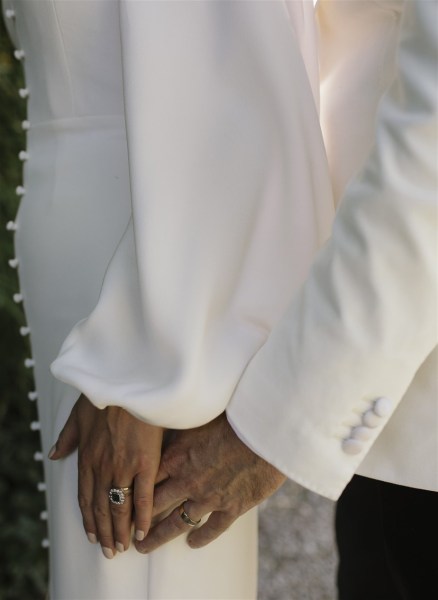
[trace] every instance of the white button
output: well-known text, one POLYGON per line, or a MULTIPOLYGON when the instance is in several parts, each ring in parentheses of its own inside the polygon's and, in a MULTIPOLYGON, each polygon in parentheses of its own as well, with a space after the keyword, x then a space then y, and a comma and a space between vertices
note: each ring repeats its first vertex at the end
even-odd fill
POLYGON ((5 10, 5 14, 6 18, 11 19, 15 17, 15 11, 13 9, 9 8, 5 10))
POLYGON ((33 391, 28 393, 28 399, 31 401, 35 401, 38 397, 38 393, 35 391, 33 391))
POLYGON ((45 482, 39 482, 37 485, 37 490, 41 492, 46 491, 47 487, 45 482))
POLYGON ((28 130, 30 127, 30 122, 27 120, 23 120, 21 126, 22 124, 22 129, 24 130, 28 130))
POLYGON ((18 94, 19 92, 19 96, 24 99, 28 97, 29 96, 29 92, 28 88, 20 88, 18 94))
POLYGON ((360 453, 363 449, 363 445, 361 441, 355 439, 349 438, 348 439, 344 439, 342 443, 342 448, 344 452, 348 454, 353 455, 360 453))
POLYGON ((17 258, 13 258, 15 259, 10 259, 8 262, 9 266, 14 269, 18 267, 19 262, 17 258))
POLYGON ((48 519, 48 512, 46 511, 42 511, 39 516, 40 520, 45 521, 49 520, 48 519))
POLYGON ((33 421, 30 426, 30 429, 33 431, 39 431, 41 429, 41 425, 39 421, 33 421))
POLYGON ((370 409, 363 414, 362 420, 363 424, 367 427, 372 428, 378 427, 381 423, 381 419, 377 414, 376 415, 372 409, 370 409))
POLYGON ((373 412, 377 415, 382 418, 386 417, 390 414, 392 407, 392 401, 385 397, 380 397, 374 401, 373 412))
POLYGON ((372 436, 372 432, 369 427, 359 426, 355 426, 351 431, 350 437, 356 440, 365 441, 369 440, 372 436))
POLYGON ((23 196, 25 193, 25 188, 22 186, 17 186, 16 189, 16 194, 19 196, 23 196))
POLYGON ((48 548, 50 547, 50 543, 48 539, 46 538, 42 540, 41 544, 42 548, 48 548))
POLYGON ((17 230, 17 226, 15 222, 13 221, 9 221, 6 226, 6 229, 9 231, 15 231, 17 230))
POLYGON ((23 150, 19 152, 18 156, 21 161, 25 161, 28 160, 29 156, 29 153, 26 151, 23 150))
POLYGON ((27 358, 26 360, 25 358, 24 364, 26 368, 31 368, 35 366, 35 361, 31 358, 27 358))
POLYGON ((38 461, 43 461, 43 456, 42 452, 39 451, 34 453, 34 460, 40 462, 38 461))
POLYGON ((18 304, 19 303, 23 301, 23 295, 21 293, 17 293, 13 295, 13 301, 18 304))
POLYGON ((17 60, 21 60, 25 57, 25 53, 24 50, 20 49, 18 49, 14 51, 14 56, 17 60))
POLYGON ((26 326, 23 326, 22 328, 21 326, 19 331, 21 336, 24 336, 22 337, 29 335, 30 331, 30 328, 26 326))

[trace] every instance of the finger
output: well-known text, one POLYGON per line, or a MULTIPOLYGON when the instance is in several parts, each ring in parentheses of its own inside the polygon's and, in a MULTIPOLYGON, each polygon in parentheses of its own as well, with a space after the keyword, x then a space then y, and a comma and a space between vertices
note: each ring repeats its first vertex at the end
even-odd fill
POLYGON ((113 558, 115 554, 115 547, 113 533, 112 517, 108 493, 111 486, 111 481, 97 477, 95 473, 93 500, 93 512, 97 530, 98 539, 105 557, 109 559, 113 558))
POLYGON ((161 483, 163 481, 169 478, 169 474, 165 468, 161 465, 160 465, 157 473, 155 479, 155 484, 161 483))
POLYGON ((163 481, 159 484, 155 486, 153 502, 153 509, 152 516, 154 517, 162 513, 167 511, 178 503, 183 502, 188 496, 187 490, 176 478, 170 478, 163 481))
MULTIPOLYGON (((142 553, 149 553, 162 545, 189 531, 192 528, 182 520, 180 513, 180 506, 174 509, 170 515, 151 528, 146 538, 141 542, 135 542, 136 549, 142 553)), ((190 518, 197 520, 201 518, 208 510, 203 509, 203 507, 194 503, 190 503, 190 518)), ((186 509, 189 510, 186 503, 186 509)))
POLYGON ((134 512, 135 534, 136 540, 141 541, 144 539, 148 532, 151 524, 154 496, 154 479, 150 473, 142 472, 135 477, 134 496, 134 512))
MULTIPOLYGON (((125 495, 123 504, 115 504, 109 501, 109 506, 112 517, 112 524, 113 534, 117 551, 121 553, 128 549, 130 544, 132 521, 133 506, 132 493, 125 495)), ((132 487, 132 485, 130 486, 125 485, 119 487, 132 487)))
POLYGON ((91 543, 97 543, 98 539, 97 534, 97 528, 94 517, 93 506, 94 477, 92 470, 79 463, 78 468, 78 501, 82 516, 84 528, 88 539, 91 543))
POLYGON ((79 430, 77 421, 76 404, 75 404, 55 444, 51 449, 48 456, 52 460, 56 460, 64 458, 73 452, 78 447, 79 439, 79 430))
POLYGON ((192 531, 188 537, 187 542, 191 548, 195 549, 203 547, 216 539, 228 529, 235 520, 235 518, 224 512, 216 511, 211 514, 206 523, 192 531))

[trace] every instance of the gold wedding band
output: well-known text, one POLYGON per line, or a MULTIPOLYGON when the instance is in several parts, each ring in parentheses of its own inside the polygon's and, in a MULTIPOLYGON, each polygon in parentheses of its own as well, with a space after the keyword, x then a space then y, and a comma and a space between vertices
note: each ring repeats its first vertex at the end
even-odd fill
POLYGON ((184 522, 186 524, 190 526, 190 527, 194 527, 200 523, 201 519, 197 521, 192 520, 188 514, 187 513, 184 507, 185 502, 184 502, 180 505, 179 509, 179 513, 181 518, 184 522))

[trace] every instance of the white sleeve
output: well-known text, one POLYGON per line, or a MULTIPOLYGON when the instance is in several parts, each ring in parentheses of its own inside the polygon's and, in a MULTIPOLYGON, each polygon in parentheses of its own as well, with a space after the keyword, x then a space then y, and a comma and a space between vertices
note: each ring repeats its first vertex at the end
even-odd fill
MULTIPOLYGON (((85 393, 96 406, 119 405, 151 423, 178 428, 194 427, 212 419, 224 410, 246 365, 263 342, 301 284, 321 241, 328 236, 333 210, 328 172, 315 104, 299 45, 283 2, 172 2, 123 0, 120 14, 126 120, 132 196, 132 219, 105 276, 99 303, 89 317, 72 329, 51 369, 55 376, 85 393)), ((302 9, 309 12, 311 3, 305 2, 302 9)))
POLYGON ((303 287, 266 342, 249 364, 238 385, 227 411, 232 426, 249 446, 291 478, 320 494, 336 500, 383 428, 374 426, 373 419, 385 424, 400 401, 420 366, 437 344, 437 178, 436 174, 437 128, 437 2, 409 1, 405 10, 397 79, 382 101, 378 118, 377 141, 362 173, 348 188, 335 221, 332 238, 320 253, 303 287), (361 417, 365 423, 360 444, 349 433, 361 423, 361 417))

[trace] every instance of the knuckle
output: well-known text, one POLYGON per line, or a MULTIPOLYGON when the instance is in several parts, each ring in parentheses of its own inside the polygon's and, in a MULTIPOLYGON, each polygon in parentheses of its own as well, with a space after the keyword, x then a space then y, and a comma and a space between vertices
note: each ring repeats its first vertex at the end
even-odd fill
POLYGON ((129 508, 124 503, 123 505, 111 504, 110 507, 111 512, 113 516, 124 516, 129 513, 129 508))
POLYGON ((162 456, 162 464, 169 473, 173 474, 173 473, 177 474, 181 471, 184 466, 186 462, 185 456, 179 447, 177 443, 172 446, 167 448, 164 452, 162 456))
POLYGON ((135 507, 138 508, 149 508, 153 503, 153 498, 149 496, 143 495, 141 496, 135 497, 134 502, 135 507))
POLYGON ((88 512, 91 508, 91 502, 89 497, 82 493, 81 492, 78 496, 78 500, 79 506, 82 512, 88 512))
POLYGON ((93 511, 96 518, 101 520, 106 519, 109 517, 108 507, 103 505, 99 503, 94 503, 93 506, 93 511))

